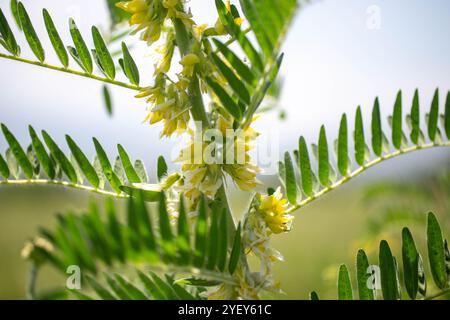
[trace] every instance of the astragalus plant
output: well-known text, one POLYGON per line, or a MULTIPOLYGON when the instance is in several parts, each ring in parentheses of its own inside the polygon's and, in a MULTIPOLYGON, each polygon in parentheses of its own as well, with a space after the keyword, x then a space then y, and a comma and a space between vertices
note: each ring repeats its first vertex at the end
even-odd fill
MULTIPOLYGON (((263 132, 256 132, 252 127, 253 121, 269 108, 263 106, 272 93, 283 58, 281 46, 295 14, 309 3, 292 0, 239 0, 240 7, 221 0, 215 0, 218 18, 214 25, 200 24, 183 0, 137 0, 120 2, 107 0, 112 22, 107 34, 92 26, 93 48, 89 48, 73 19, 69 21, 72 44, 64 44, 48 11, 42 10, 47 34, 37 35, 23 3, 11 0, 11 8, 18 32, 13 32, 4 14, 0 11, 0 43, 4 49, 0 57, 100 81, 111 87, 120 86, 136 92, 136 99, 145 99, 149 110, 144 120, 150 124, 162 123, 161 139, 188 136, 190 141, 174 161, 179 170, 170 173, 164 157, 157 159, 157 181, 150 181, 141 160, 133 161, 122 146, 118 145, 118 156, 111 161, 99 141, 93 138, 96 157, 91 162, 70 136, 66 136, 67 145, 62 149, 46 131, 38 132, 29 126, 31 142, 23 147, 6 125, 1 125, 8 148, 0 157, 0 185, 55 185, 98 193, 107 197, 104 211, 94 204, 80 214, 69 212, 57 216, 57 226, 51 230, 42 229, 38 237, 26 244, 22 254, 32 265, 28 293, 31 299, 40 297, 35 287, 36 273, 45 262, 64 273, 79 270, 81 276, 67 290, 70 297, 116 299, 257 299, 281 290, 273 271, 273 264, 283 256, 269 244, 273 236, 290 231, 297 211, 379 163, 404 154, 426 149, 450 146, 450 93, 442 109, 437 89, 427 115, 420 109, 417 91, 405 122, 402 92, 398 93, 390 119, 390 131, 382 127, 379 101, 375 99, 370 128, 364 128, 361 110, 357 109, 354 125, 350 127, 345 113, 341 118, 338 138, 330 148, 325 128, 321 126, 318 142, 310 147, 303 137, 299 138, 298 149, 287 153, 279 164, 280 187, 263 186, 257 179, 260 170, 249 154, 263 132), (120 52, 111 53, 109 49, 129 33, 136 36, 159 54, 154 70, 142 70, 135 62, 127 45, 122 41, 120 52), (239 222, 228 204, 227 187, 230 183, 249 193, 252 199, 239 222), (116 212, 114 198, 129 198, 125 220, 116 212), (22 57, 19 42, 26 42, 36 57, 22 57), (140 72, 153 72, 153 82, 146 84, 140 83, 140 72), (61 65, 46 63, 46 55, 55 53, 61 65), (39 39, 48 36, 53 47, 44 48, 39 39), (18 42, 20 30, 26 39, 18 42), (115 80, 120 74, 126 81, 115 80), (335 168, 331 149, 336 156, 335 168)), ((442 290, 448 289, 448 251, 433 219, 430 253, 437 266, 432 273, 442 290)), ((396 262, 383 242, 380 255, 381 281, 384 298, 398 298, 392 281, 397 281, 396 262)), ((417 258, 409 234, 405 233, 407 238, 408 276, 407 288, 411 298, 416 298, 417 284, 423 283, 417 258)), ((340 277, 339 297, 352 298, 345 269, 340 277)), ((105 88, 106 103, 110 106, 109 89, 105 88)), ((361 269, 361 277, 369 276, 361 269)))

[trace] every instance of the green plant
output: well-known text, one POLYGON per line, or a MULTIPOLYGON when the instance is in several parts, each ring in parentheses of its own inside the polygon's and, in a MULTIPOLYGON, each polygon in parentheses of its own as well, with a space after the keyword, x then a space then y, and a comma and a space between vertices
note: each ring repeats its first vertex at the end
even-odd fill
MULTIPOLYGON (((273 102, 266 105, 268 96, 277 97, 280 88, 276 81, 283 57, 281 46, 295 13, 306 4, 291 0, 241 0, 242 17, 236 6, 216 0, 218 18, 215 26, 197 25, 181 0, 135 0, 123 2, 108 1, 112 22, 108 37, 104 38, 97 27, 92 28, 93 50, 89 48, 72 18, 69 23, 73 46, 65 46, 48 12, 43 10, 45 26, 53 48, 62 66, 45 63, 45 51, 23 4, 11 0, 12 13, 37 61, 22 57, 17 40, 4 14, 0 9, 0 43, 8 53, 0 53, 0 57, 87 78, 136 91, 138 98, 145 98, 150 107, 146 122, 163 124, 161 138, 183 134, 191 136, 191 142, 174 162, 181 165, 180 172, 169 173, 164 157, 157 158, 157 181, 151 184, 142 161, 133 162, 123 147, 118 144, 118 155, 112 163, 98 140, 94 138, 95 158, 92 163, 71 137, 65 136, 71 155, 66 155, 45 130, 41 136, 30 126, 31 143, 24 149, 7 126, 2 124, 2 132, 9 147, 0 158, 0 185, 58 185, 97 193, 114 198, 127 198, 129 205, 126 223, 120 223, 110 201, 103 219, 95 206, 80 216, 69 213, 58 216, 58 225, 54 232, 43 230, 40 237, 26 244, 23 254, 32 264, 28 296, 36 298, 35 281, 38 268, 46 261, 64 272, 71 265, 81 266, 83 278, 100 298, 194 298, 257 299, 267 292, 279 292, 279 287, 273 275, 273 263, 282 256, 270 246, 271 236, 291 230, 294 212, 347 182, 366 170, 386 160, 411 152, 450 145, 450 92, 447 96, 444 111, 440 113, 438 89, 435 94, 426 118, 426 135, 421 130, 418 90, 406 121, 410 129, 405 135, 402 95, 400 90, 394 106, 389 140, 383 132, 379 103, 376 98, 372 114, 370 150, 360 108, 357 109, 353 137, 355 166, 350 161, 349 128, 346 115, 342 116, 338 138, 334 144, 338 170, 333 167, 325 127, 321 128, 318 144, 311 148, 319 166, 316 172, 304 137, 299 138, 299 148, 279 163, 279 173, 287 198, 283 198, 280 188, 268 188, 267 193, 257 192, 259 167, 251 161, 249 151, 259 135, 251 126, 256 115, 273 108, 273 102), (127 19, 148 45, 161 41, 161 58, 156 64, 153 84, 141 85, 140 71, 126 42, 121 43, 120 58, 108 47, 124 37, 122 22, 127 19), (227 199, 227 178, 240 189, 249 192, 252 200, 240 222, 236 222, 227 199), (129 269, 138 269, 139 286, 125 279, 129 269), (260 271, 255 273, 247 259, 251 254, 260 261, 260 271), (158 228, 151 222, 156 218, 147 212, 147 206, 158 210, 158 228), (165 274, 162 278, 153 273, 144 272, 150 266, 165 274), (181 72, 173 62, 176 50, 180 56, 181 72), (126 81, 116 80, 121 69, 126 81), (206 154, 216 160, 220 155, 221 161, 206 161, 206 154), (205 139, 212 130, 216 139, 205 139), (78 67, 72 69, 70 56, 78 67), (108 274, 117 267, 115 276, 108 274)), ((108 87, 102 87, 108 112, 113 112, 108 87)), ((91 295, 72 290, 77 297, 86 298, 91 295)))
MULTIPOLYGON (((427 219, 427 243, 429 264, 433 280, 439 291, 427 296, 427 282, 423 259, 417 248, 410 230, 405 227, 402 231, 402 249, 403 281, 406 294, 402 290, 400 273, 398 260, 393 255, 387 240, 380 241, 378 265, 370 265, 368 258, 364 250, 359 250, 356 257, 356 281, 360 300, 372 300, 376 299, 395 300, 400 299, 406 295, 412 300, 417 299, 419 295, 428 300, 446 296, 450 293, 450 255, 447 240, 443 238, 440 226, 434 214, 430 212, 427 219)), ((347 265, 343 264, 339 267, 338 284, 338 300, 354 300, 354 293, 347 265)), ((315 300, 319 299, 318 293, 312 292, 310 298, 315 300)))

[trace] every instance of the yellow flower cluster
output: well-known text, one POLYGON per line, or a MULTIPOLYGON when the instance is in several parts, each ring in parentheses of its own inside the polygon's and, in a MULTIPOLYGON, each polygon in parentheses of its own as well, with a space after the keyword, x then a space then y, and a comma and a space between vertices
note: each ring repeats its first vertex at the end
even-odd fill
POLYGON ((187 25, 192 25, 191 15, 178 10, 177 9, 180 3, 179 0, 134 0, 130 1, 125 1, 117 3, 116 6, 131 14, 129 21, 129 24, 133 26, 137 26, 134 32, 135 34, 142 31, 141 38, 142 40, 147 41, 148 44, 152 44, 160 39, 162 28, 166 19, 169 18, 179 18, 187 25))
POLYGON ((241 190, 249 191, 255 188, 259 182, 257 181, 256 177, 259 172, 259 168, 251 162, 251 159, 248 153, 252 148, 254 139, 259 135, 251 127, 237 134, 235 130, 231 127, 231 122, 220 116, 216 122, 216 128, 221 134, 222 141, 216 141, 209 143, 202 140, 196 141, 193 131, 190 132, 192 137, 190 143, 181 153, 176 162, 181 163, 184 179, 183 187, 187 197, 195 199, 202 193, 209 197, 213 197, 222 184, 223 173, 227 173, 241 190), (234 148, 233 152, 228 153, 228 148, 234 148), (211 151, 215 154, 208 154, 207 151, 211 151), (212 158, 206 161, 206 157, 212 158), (228 159, 229 153, 232 158, 228 159))
POLYGON ((273 233, 277 234, 289 231, 294 218, 291 214, 286 214, 286 210, 288 206, 288 202, 283 196, 279 187, 274 194, 270 195, 259 195, 260 204, 258 208, 259 213, 262 215, 268 227, 273 233))
POLYGON ((220 165, 216 164, 205 164, 203 157, 203 153, 206 147, 206 144, 202 142, 196 142, 193 135, 192 139, 187 147, 182 150, 179 157, 174 161, 181 164, 182 164, 183 179, 181 181, 179 186, 182 191, 184 191, 185 196, 192 201, 195 206, 196 203, 202 193, 206 196, 213 197, 222 185, 222 174, 220 165))
POLYGON ((135 97, 140 98, 146 98, 151 107, 148 115, 144 121, 149 121, 150 124, 154 124, 162 121, 164 125, 161 135, 169 137, 174 133, 180 134, 185 132, 188 128, 190 117, 189 111, 190 103, 188 95, 186 91, 181 89, 179 83, 172 83, 166 85, 165 75, 157 76, 156 84, 152 86, 143 89, 141 93, 135 97))
MULTIPOLYGON (((231 144, 230 148, 234 148, 234 159, 226 159, 227 152, 225 152, 225 163, 223 167, 224 171, 229 174, 240 189, 246 191, 254 190, 259 183, 256 177, 260 170, 255 164, 253 164, 249 153, 254 147, 254 142, 259 135, 260 134, 249 126, 244 130, 239 130, 237 134, 233 134, 233 141, 225 141, 225 149, 228 148, 227 144, 231 144)), ((221 117, 218 122, 218 129, 226 136, 227 130, 232 130, 232 123, 221 117)))

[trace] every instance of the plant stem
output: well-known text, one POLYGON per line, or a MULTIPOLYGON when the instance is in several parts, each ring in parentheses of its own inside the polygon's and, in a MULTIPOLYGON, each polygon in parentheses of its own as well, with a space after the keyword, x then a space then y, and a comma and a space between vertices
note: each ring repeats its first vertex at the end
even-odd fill
MULTIPOLYGON (((192 105, 191 112, 193 117, 195 121, 200 121, 202 125, 208 128, 210 125, 205 109, 202 96, 199 85, 199 80, 197 76, 197 67, 196 67, 188 88, 190 100, 192 105)), ((180 19, 174 18, 173 22, 175 29, 175 36, 178 47, 180 51, 180 55, 183 56, 189 54, 192 46, 190 37, 184 24, 180 19)))
POLYGON ((32 300, 36 299, 35 298, 35 293, 37 277, 38 271, 39 269, 36 263, 32 262, 29 270, 27 286, 27 299, 32 300))
MULTIPOLYGON (((189 94, 192 105, 191 112, 195 121, 200 121, 205 128, 210 128, 210 123, 205 109, 197 75, 197 66, 195 69, 194 75, 191 80, 189 87, 189 94)), ((175 30, 175 36, 178 47, 182 56, 191 52, 192 41, 183 22, 179 19, 175 18, 173 22, 175 30)), ((230 225, 229 240, 230 244, 233 238, 236 226, 228 202, 224 184, 226 183, 222 177, 222 185, 217 193, 217 197, 221 200, 222 204, 227 210, 228 221, 230 225)))
POLYGON ((41 179, 34 179, 28 180, 23 179, 19 180, 4 180, 0 181, 0 185, 57 185, 76 189, 86 191, 97 193, 103 195, 112 196, 118 198, 128 198, 129 196, 125 194, 119 194, 114 192, 87 186, 78 184, 74 184, 66 181, 53 180, 41 179))
POLYGON ((435 147, 450 147, 450 142, 443 142, 439 143, 431 143, 424 145, 418 146, 414 146, 396 151, 392 153, 379 157, 365 164, 364 166, 360 167, 348 175, 342 178, 330 186, 323 189, 316 193, 312 196, 307 198, 296 205, 288 209, 285 213, 291 213, 301 208, 342 185, 359 175, 368 169, 384 161, 398 156, 403 154, 407 154, 415 151, 425 149, 429 149, 435 147))
POLYGON ((11 60, 18 61, 29 64, 49 69, 67 73, 83 77, 92 79, 103 82, 122 87, 138 91, 142 89, 141 87, 114 80, 78 71, 55 66, 44 63, 38 61, 34 61, 23 58, 5 54, 0 53, 0 57, 11 60))

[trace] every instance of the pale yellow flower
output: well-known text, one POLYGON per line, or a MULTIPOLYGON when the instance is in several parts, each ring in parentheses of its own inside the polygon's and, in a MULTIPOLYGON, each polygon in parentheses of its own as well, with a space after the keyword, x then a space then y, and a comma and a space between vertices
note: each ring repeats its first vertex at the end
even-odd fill
POLYGON ((156 52, 160 54, 161 58, 156 65, 155 70, 155 75, 168 73, 170 69, 173 56, 175 48, 175 40, 174 31, 172 30, 166 34, 168 35, 167 36, 164 44, 160 46, 156 49, 156 52))
POLYGON ((200 61, 199 57, 195 54, 194 53, 190 53, 190 54, 185 55, 180 62, 180 63, 183 67, 183 71, 180 73, 184 76, 189 78, 193 76, 195 65, 197 65, 200 61))

